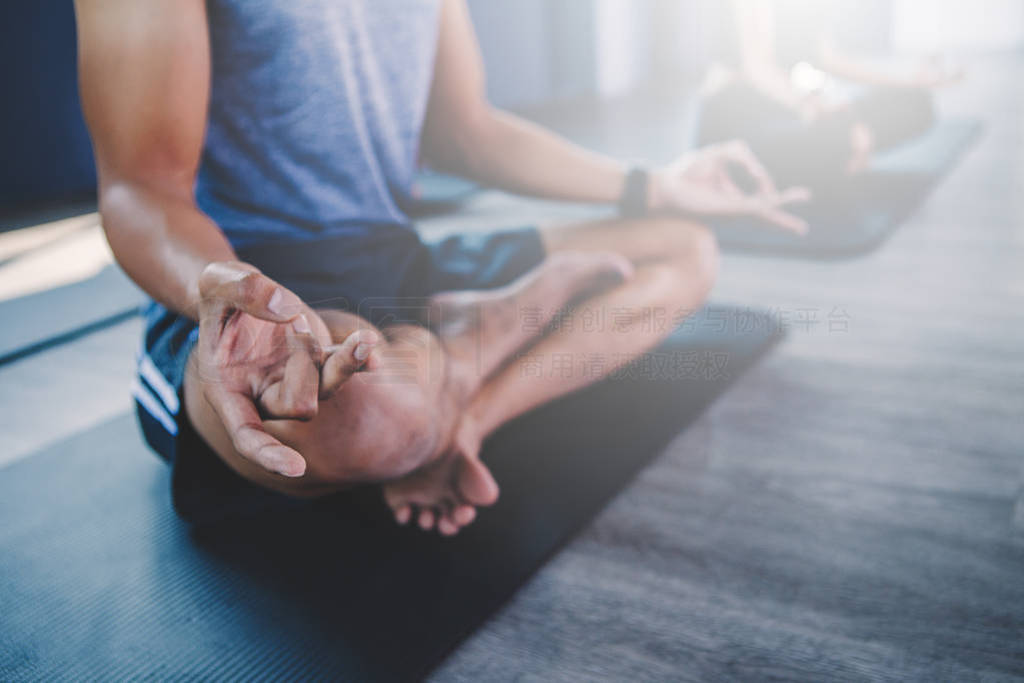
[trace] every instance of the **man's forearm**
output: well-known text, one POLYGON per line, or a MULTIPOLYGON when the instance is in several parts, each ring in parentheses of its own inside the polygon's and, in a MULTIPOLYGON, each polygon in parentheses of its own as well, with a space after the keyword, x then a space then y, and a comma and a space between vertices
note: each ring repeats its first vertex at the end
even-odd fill
POLYGON ((484 184, 515 193, 567 201, 613 203, 620 198, 625 177, 624 165, 608 157, 586 150, 539 126, 508 113, 492 108, 484 121, 478 124, 439 160, 432 159, 439 169, 465 176, 484 184))
POLYGON ((199 299, 198 282, 203 269, 212 262, 235 260, 234 251, 218 227, 196 207, 190 197, 155 191, 135 183, 112 183, 101 189, 100 208, 105 232, 118 263, 135 282, 158 301, 176 311, 197 320, 199 299))

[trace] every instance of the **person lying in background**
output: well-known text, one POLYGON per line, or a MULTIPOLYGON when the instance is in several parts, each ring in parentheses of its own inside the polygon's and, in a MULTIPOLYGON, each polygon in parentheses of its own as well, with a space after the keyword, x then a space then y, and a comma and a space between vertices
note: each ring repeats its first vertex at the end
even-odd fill
POLYGON ((119 264, 155 301, 148 312, 135 392, 139 419, 148 443, 173 466, 173 495, 178 512, 197 523, 279 500, 266 492, 317 498, 358 484, 381 483, 396 520, 453 535, 498 496, 498 485, 480 458, 482 440, 511 418, 594 381, 655 346, 672 331, 645 323, 653 310, 673 315, 700 307, 716 275, 716 241, 693 215, 750 213, 790 231, 805 228, 784 206, 807 193, 778 190, 743 143, 729 143, 698 151, 650 172, 587 151, 487 103, 484 71, 466 3, 455 0, 77 0, 81 90, 98 166, 100 207, 105 232, 119 264), (621 206, 620 219, 449 238, 435 245, 425 245, 398 206, 410 189, 420 154, 435 168, 520 194, 621 206), (754 192, 744 193, 726 175, 727 164, 739 164, 759 180, 754 192), (589 312, 616 323, 593 330, 575 319, 589 312), (563 325, 549 325, 556 311, 575 303, 563 325), (569 374, 555 368, 567 356, 575 363, 569 374), (524 372, 520 353, 541 372, 524 372))
POLYGON ((935 120, 932 90, 960 80, 962 74, 933 58, 902 66, 891 60, 873 60, 844 51, 836 37, 848 13, 858 12, 859 4, 837 0, 736 0, 722 4, 723 22, 719 60, 711 69, 704 87, 697 138, 701 145, 737 138, 747 142, 777 182, 803 184, 816 191, 841 187, 846 176, 865 170, 874 155, 926 132, 935 120))

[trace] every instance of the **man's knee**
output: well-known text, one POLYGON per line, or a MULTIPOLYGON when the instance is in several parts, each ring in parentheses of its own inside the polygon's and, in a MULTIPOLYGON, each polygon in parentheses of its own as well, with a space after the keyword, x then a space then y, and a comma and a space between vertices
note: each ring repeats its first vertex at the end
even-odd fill
POLYGON ((719 252, 716 238, 708 228, 692 221, 673 218, 664 218, 661 227, 658 231, 664 252, 664 260, 672 263, 682 269, 689 277, 708 289, 712 286, 717 276, 719 259, 719 252))
POLYGON ((693 273, 700 288, 705 294, 711 290, 717 278, 719 270, 719 250, 717 240, 713 234, 707 227, 697 225, 690 230, 692 243, 689 255, 688 264, 693 269, 693 273))
POLYGON ((682 281, 682 287, 678 283, 674 285, 674 291, 685 298, 691 299, 695 297, 702 299, 708 294, 716 281, 719 269, 719 250, 717 241, 712 232, 704 226, 687 222, 677 228, 671 256, 666 263, 676 274, 678 279, 682 281))

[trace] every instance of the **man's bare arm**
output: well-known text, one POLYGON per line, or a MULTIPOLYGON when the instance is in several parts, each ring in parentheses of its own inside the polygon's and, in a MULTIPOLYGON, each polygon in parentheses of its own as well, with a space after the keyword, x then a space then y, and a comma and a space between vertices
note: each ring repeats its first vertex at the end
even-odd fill
POLYGON ((748 82, 764 94, 792 110, 799 112, 806 106, 804 96, 793 87, 788 73, 778 63, 776 48, 776 20, 775 10, 770 0, 733 0, 731 11, 733 16, 741 72, 748 82))
MULTIPOLYGON (((620 162, 581 148, 540 127, 497 109, 486 102, 484 68, 465 0, 444 0, 437 58, 423 141, 424 156, 436 169, 461 175, 515 193, 572 201, 613 204, 622 195, 625 178, 624 167, 620 162)), ((730 214, 752 214, 787 229, 804 232, 805 223, 782 210, 783 205, 806 198, 806 191, 778 192, 754 155, 739 142, 706 149, 651 172, 647 201, 650 212, 691 215, 730 214), (758 190, 751 195, 740 191, 725 172, 729 164, 741 164, 758 182, 758 190)))
POLYGON ((925 88, 937 88, 953 84, 963 79, 965 73, 961 67, 944 63, 944 60, 937 57, 922 60, 900 61, 889 59, 874 59, 853 54, 843 50, 831 35, 825 35, 819 44, 819 60, 822 69, 840 78, 870 86, 925 88))
POLYGON ((316 414, 322 352, 314 335, 327 327, 294 295, 250 266, 237 262, 234 251, 217 225, 197 208, 192 191, 203 144, 210 80, 210 63, 205 1, 199 0, 76 0, 82 103, 94 144, 99 176, 100 209, 107 238, 120 265, 143 289, 167 306, 200 322, 195 354, 206 409, 212 408, 229 433, 236 451, 264 468, 285 476, 301 476, 306 468, 302 456, 265 432, 262 418, 310 418, 316 414))
POLYGON ((194 205, 193 186, 202 147, 210 81, 210 66, 205 4, 202 0, 76 0, 81 90, 83 107, 93 140, 99 176, 99 201, 105 232, 119 263, 144 290, 169 307, 197 319, 200 275, 209 263, 236 259, 233 250, 217 226, 194 205))
POLYGON ((486 99, 484 69, 474 30, 464 0, 444 0, 439 41, 432 89, 423 138, 423 152, 430 164, 440 170, 471 178, 492 186, 522 194, 574 201, 609 203, 617 200, 623 188, 625 169, 619 162, 581 148, 536 125, 490 106, 486 99))

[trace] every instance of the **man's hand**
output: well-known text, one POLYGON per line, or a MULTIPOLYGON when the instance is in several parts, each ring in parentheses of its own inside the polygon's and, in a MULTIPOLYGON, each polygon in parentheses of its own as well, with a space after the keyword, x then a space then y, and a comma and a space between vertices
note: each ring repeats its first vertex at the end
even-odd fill
POLYGON ((806 234, 808 227, 804 220, 788 212, 783 208, 792 203, 803 202, 810 198, 810 191, 801 187, 790 188, 780 192, 775 186, 770 176, 744 142, 734 141, 703 148, 685 155, 675 162, 653 172, 649 188, 648 207, 653 214, 666 212, 714 216, 731 215, 746 215, 755 216, 794 233, 806 234), (740 188, 735 174, 746 175, 751 182, 752 188, 749 192, 740 188))
POLYGON ((196 354, 203 395, 220 418, 239 454, 268 470, 289 477, 304 475, 306 464, 302 456, 267 433, 262 424, 263 419, 310 419, 317 414, 321 364, 324 359, 324 347, 331 342, 323 321, 295 295, 262 274, 254 267, 238 262, 220 262, 205 267, 199 282, 199 337, 196 354))

